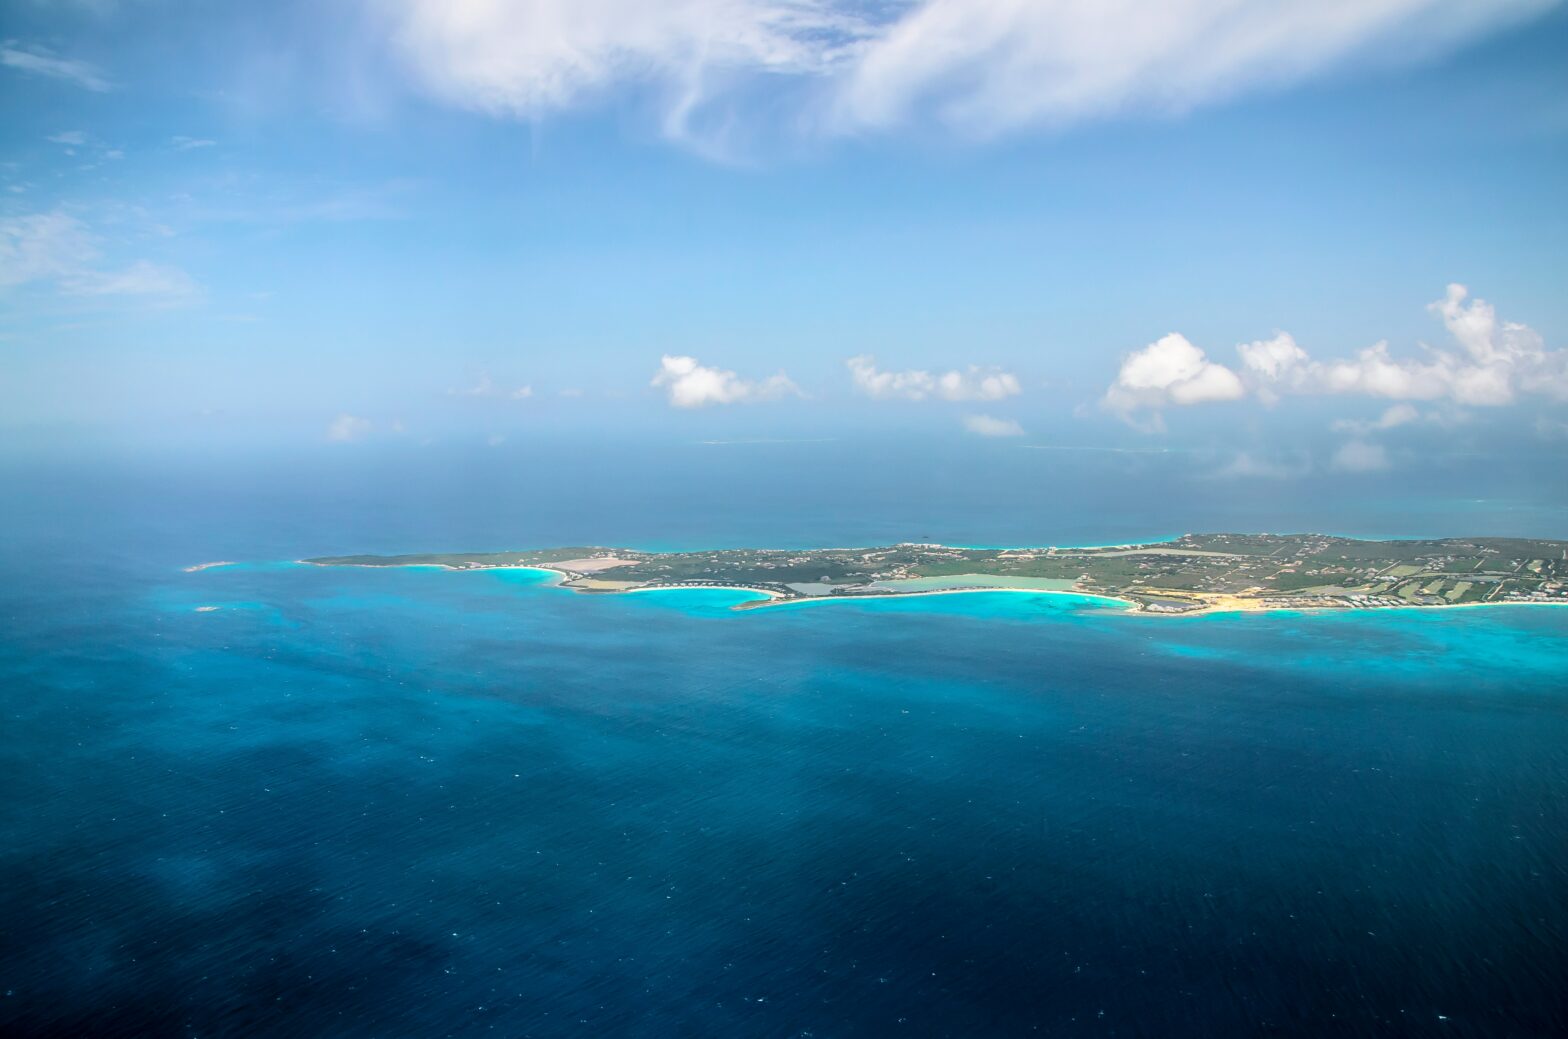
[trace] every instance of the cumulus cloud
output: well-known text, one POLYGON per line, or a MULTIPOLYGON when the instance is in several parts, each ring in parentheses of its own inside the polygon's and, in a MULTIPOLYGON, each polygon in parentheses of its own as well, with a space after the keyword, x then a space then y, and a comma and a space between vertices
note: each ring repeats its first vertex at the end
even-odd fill
POLYGON ((1397 400, 1450 400, 1461 405, 1492 406, 1511 403, 1519 393, 1539 394, 1568 401, 1568 351, 1546 349, 1541 336, 1524 324, 1498 321, 1494 308, 1484 300, 1470 299, 1466 286, 1449 284, 1443 299, 1429 305, 1459 345, 1459 351, 1425 347, 1423 357, 1394 357, 1386 341, 1376 343, 1347 359, 1316 362, 1303 351, 1278 368, 1266 370, 1256 367, 1244 351, 1243 357, 1261 392, 1358 394, 1397 400))
POLYGON ((1245 395, 1245 388, 1235 372, 1208 359, 1203 351, 1178 333, 1170 333, 1124 359, 1115 381, 1105 394, 1104 405, 1125 417, 1141 409, 1156 411, 1169 404, 1184 405, 1237 399, 1245 395))
POLYGON ((1549 8, 1552 0, 1163 0, 1076 3, 1057 0, 932 0, 868 4, 859 0, 585 0, 391 0, 372 8, 386 23, 399 51, 425 88, 452 103, 532 120, 628 89, 654 98, 665 133, 688 140, 704 109, 718 110, 725 125, 745 116, 745 102, 765 82, 768 118, 821 134, 863 133, 915 122, 934 122, 967 136, 986 136, 1029 125, 1058 125, 1130 111, 1179 112, 1237 95, 1307 80, 1350 63, 1434 53, 1465 44, 1549 8))
POLYGON ((350 442, 362 439, 372 431, 373 425, 369 419, 344 413, 336 417, 327 427, 326 438, 333 442, 350 442))
POLYGON ((799 388, 782 372, 759 381, 739 377, 735 372, 701 365, 696 358, 688 356, 663 355, 660 369, 651 382, 652 386, 665 388, 670 405, 682 408, 698 408, 713 404, 747 403, 775 399, 786 395, 799 394, 799 388))
POLYGON ((82 221, 62 211, 0 219, 0 287, 12 287, 32 283, 50 284, 62 294, 82 296, 138 296, 176 298, 196 293, 196 284, 184 271, 142 259, 120 268, 103 266, 99 239, 82 221))
POLYGON ((1331 467, 1337 471, 1351 473, 1365 473, 1382 471, 1391 467, 1385 448, 1381 445, 1361 440, 1351 440, 1340 446, 1332 457, 1331 467))
POLYGON ((970 414, 963 417, 964 429, 973 434, 986 437, 1012 437, 1023 436, 1025 431, 1016 420, 999 418, 984 414, 970 414))
POLYGON ((1275 403, 1279 396, 1271 387, 1289 373, 1308 360, 1308 356, 1289 333, 1279 332, 1273 338, 1238 345, 1237 349, 1242 361, 1243 369, 1253 375, 1258 395, 1265 403, 1275 403))
POLYGON ((112 89, 112 85, 95 66, 83 61, 61 58, 44 48, 36 47, 26 48, 14 41, 7 41, 0 49, 0 66, 39 76, 65 81, 94 92, 105 92, 112 89))
MULTIPOLYGON (((1495 406, 1512 403, 1520 394, 1536 394, 1568 402, 1568 350, 1548 350, 1539 334, 1524 324, 1498 320, 1494 308, 1484 300, 1470 298, 1466 286, 1449 284, 1444 298, 1430 305, 1459 346, 1458 350, 1424 346, 1419 357, 1396 357, 1383 340, 1347 358, 1317 361, 1287 333, 1237 346, 1240 363, 1235 369, 1213 361, 1179 334, 1172 334, 1128 357, 1105 396, 1104 404, 1128 419, 1142 412, 1157 423, 1159 411, 1166 406, 1238 399, 1249 394, 1269 404, 1288 394, 1361 395, 1400 401, 1450 401, 1458 405, 1495 406)), ((1389 410, 1382 429, 1413 418, 1413 409, 1389 410)))
POLYGON ((921 400, 931 397, 954 401, 998 400, 1021 393, 1020 383, 1014 375, 997 368, 970 367, 966 370, 951 370, 940 374, 922 370, 887 371, 877 368, 874 355, 859 355, 846 362, 857 390, 874 398, 899 398, 921 400))

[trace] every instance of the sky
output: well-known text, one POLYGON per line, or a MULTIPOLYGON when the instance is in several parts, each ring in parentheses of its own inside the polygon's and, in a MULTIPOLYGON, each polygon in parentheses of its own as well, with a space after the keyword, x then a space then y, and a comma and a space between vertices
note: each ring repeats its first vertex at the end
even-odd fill
POLYGON ((195 443, 347 452, 390 443, 490 445, 583 436, 780 440, 904 434, 1038 446, 1227 447, 1226 473, 1263 480, 1311 467, 1376 476, 1413 452, 1568 449, 1568 6, 1544 0, 1114 0, 1090 5, 1053 0, 326 0, 249 4, 150 0, 16 0, 0 9, 0 447, 13 453, 195 443))

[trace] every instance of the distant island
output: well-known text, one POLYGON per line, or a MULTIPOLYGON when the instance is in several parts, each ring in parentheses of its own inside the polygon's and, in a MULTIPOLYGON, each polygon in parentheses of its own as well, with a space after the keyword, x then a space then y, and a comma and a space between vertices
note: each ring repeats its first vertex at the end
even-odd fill
POLYGON ((1363 609, 1568 602, 1568 542, 1501 538, 1372 541, 1320 535, 1188 534, 1170 541, 1107 547, 980 549, 908 542, 887 547, 796 550, 746 549, 660 553, 620 548, 582 547, 507 552, 319 557, 300 561, 321 566, 435 566, 453 570, 532 568, 559 573, 562 586, 591 594, 687 588, 732 588, 756 592, 763 598, 737 607, 742 609, 786 602, 1006 590, 1087 595, 1120 600, 1141 613, 1169 614, 1284 609, 1363 609))

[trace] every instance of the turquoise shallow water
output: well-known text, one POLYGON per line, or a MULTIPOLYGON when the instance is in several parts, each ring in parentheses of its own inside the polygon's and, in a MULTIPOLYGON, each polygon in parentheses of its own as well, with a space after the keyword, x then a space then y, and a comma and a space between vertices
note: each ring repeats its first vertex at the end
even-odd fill
POLYGON ((128 1034, 880 1035, 887 1034, 1550 1034, 1564 1023, 1560 993, 1568 902, 1561 855, 1568 773, 1568 611, 1537 609, 1186 619, 1134 617, 1092 600, 995 592, 733 612, 744 593, 713 591, 589 597, 555 589, 536 571, 326 570, 285 564, 216 569, 69 595, 36 587, 6 633, 0 911, 6 923, 3 1017, 10 1032, 128 1034))
MULTIPOLYGON (((1132 617, 1097 599, 998 592, 732 611, 744 592, 572 595, 536 571, 328 570, 285 562, 310 554, 593 542, 647 545, 862 543, 934 536, 994 544, 1104 540, 1183 527, 1309 527, 1324 518, 1270 513, 1279 501, 1233 501, 1221 515, 1080 514, 1084 503, 1146 500, 1150 483, 1083 482, 1083 494, 991 474, 1011 502, 1038 485, 1073 508, 1003 511, 977 491, 923 496, 891 481, 856 497, 864 472, 797 479, 789 497, 736 463, 733 472, 588 481, 572 499, 512 479, 460 480, 470 499, 444 494, 453 466, 386 477, 135 472, 0 481, 0 1034, 13 1035, 1213 1036, 1242 1034, 1475 1036, 1563 1034, 1568 904, 1562 841, 1568 821, 1568 611, 1543 608, 1186 618, 1132 617), (181 567, 216 558, 245 563, 188 575, 181 567)), ((1421 534, 1453 518, 1412 492, 1396 516, 1374 501, 1364 523, 1421 534)), ((1463 520, 1508 530, 1514 512, 1463 520)), ((908 465, 926 488, 930 459, 908 465)))

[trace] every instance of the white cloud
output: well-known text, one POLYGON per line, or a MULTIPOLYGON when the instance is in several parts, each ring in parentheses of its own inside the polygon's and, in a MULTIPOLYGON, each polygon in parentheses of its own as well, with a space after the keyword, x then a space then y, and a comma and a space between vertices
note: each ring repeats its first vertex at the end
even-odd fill
POLYGON ((68 279, 91 266, 100 254, 94 240, 84 224, 69 215, 57 211, 0 220, 0 286, 13 286, 35 281, 68 279))
POLYGON ((1012 374, 997 368, 970 367, 966 370, 954 370, 934 374, 925 370, 887 371, 877 369, 874 356, 861 354, 846 361, 856 388, 861 392, 874 398, 902 398, 916 401, 932 397, 953 401, 998 400, 1021 393, 1020 381, 1012 374))
POLYGON ((1170 333, 1124 359, 1115 381, 1104 397, 1104 405, 1125 417, 1141 408, 1156 411, 1169 404, 1182 405, 1238 399, 1245 394, 1245 388, 1235 371, 1208 360, 1204 352, 1178 333, 1170 333))
POLYGON ((488 374, 482 374, 474 385, 464 388, 451 388, 447 390, 449 396, 462 396, 479 397, 492 395, 494 391, 494 383, 488 374))
POLYGON ((66 146, 84 146, 87 142, 87 137, 83 131, 77 130, 73 131, 64 131, 51 135, 46 139, 50 142, 66 146))
MULTIPOLYGON (((1423 346, 1424 357, 1395 357, 1386 342, 1378 342, 1348 358, 1317 362, 1286 332, 1277 333, 1274 338, 1237 345, 1242 364, 1235 370, 1207 359, 1202 350, 1175 333, 1128 357, 1105 397, 1105 404, 1130 420, 1138 411, 1153 413, 1156 426, 1161 407, 1237 399, 1249 393, 1268 404, 1287 394, 1362 395, 1398 401, 1451 401, 1458 405, 1495 406, 1511 403, 1521 394, 1537 394, 1568 402, 1568 350, 1547 350, 1540 335, 1523 323, 1499 322, 1490 303, 1470 297, 1464 285, 1449 284, 1444 298, 1430 305, 1460 346, 1459 351, 1423 346)), ((1385 419, 1408 420, 1414 409, 1385 412, 1385 419)))
POLYGON ((1378 418, 1371 421, 1347 419, 1336 420, 1331 427, 1334 431, 1363 435, 1372 432, 1395 428, 1417 421, 1420 417, 1420 412, 1412 405, 1405 402, 1391 406, 1384 410, 1378 418))
POLYGON ((330 423, 326 431, 326 439, 335 442, 350 442, 362 439, 372 431, 373 425, 370 420, 344 413, 338 416, 330 423))
POLYGON ((198 288, 188 274, 176 268, 140 259, 123 268, 102 267, 99 240, 81 220, 59 210, 47 213, 0 219, 0 288, 38 282, 51 284, 62 294, 85 296, 126 295, 176 297, 193 295, 198 288))
POLYGON ((1373 428, 1380 429, 1389 429, 1408 424, 1419 419, 1419 413, 1414 406, 1407 404, 1396 404, 1386 409, 1375 423, 1373 428))
POLYGON ((426 88, 451 102, 496 114, 535 119, 606 95, 619 86, 652 91, 660 100, 662 129, 672 138, 690 137, 690 122, 710 99, 750 75, 819 75, 838 60, 844 46, 861 32, 859 19, 828 0, 535 0, 509 4, 483 0, 401 0, 378 10, 390 20, 395 41, 426 88))
POLYGON ((1242 359, 1243 370, 1254 376, 1259 385, 1258 396, 1266 403, 1273 404, 1279 397, 1269 386, 1307 360, 1307 353, 1300 348, 1289 333, 1279 332, 1271 339, 1237 345, 1237 349, 1242 359))
POLYGON ((931 121, 968 136, 985 136, 1029 125, 1058 125, 1130 111, 1179 112, 1249 92, 1299 82, 1348 66, 1404 61, 1465 44, 1547 9, 1553 0, 1148 0, 901 0, 873 3, 854 0, 598 0, 395 0, 374 6, 419 80, 433 93, 459 105, 533 120, 629 89, 651 95, 668 136, 690 139, 705 110, 718 110, 712 124, 729 125, 746 117, 745 102, 765 94, 767 118, 812 133, 853 133, 931 121))
POLYGON ((174 297, 193 295, 198 289, 191 277, 180 269, 143 260, 139 260, 120 270, 96 272, 73 283, 68 290, 80 295, 129 295, 174 297))
POLYGON ((1343 444, 1335 453, 1331 461, 1331 467, 1338 471, 1352 473, 1365 473, 1382 471, 1391 467, 1386 451, 1381 445, 1359 440, 1352 440, 1343 444))
POLYGON ((0 66, 12 68, 22 72, 65 81, 95 92, 104 92, 112 89, 112 85, 95 66, 83 61, 59 58, 43 48, 24 48, 15 41, 7 41, 0 49, 0 66))
POLYGON ((971 433, 986 437, 1015 437, 1024 435, 1024 430, 1016 420, 998 418, 983 414, 964 415, 963 422, 965 429, 971 433))
POLYGON ((1058 0, 930 0, 913 6, 858 53, 837 99, 839 118, 853 126, 882 127, 926 116, 967 134, 986 135, 1029 124, 1059 124, 1131 109, 1178 112, 1244 92, 1296 82, 1331 69, 1351 56, 1376 59, 1379 51, 1403 53, 1469 42, 1488 30, 1547 8, 1547 0, 1525 0, 1479 5, 1458 0, 1104 0, 1095 4, 1058 0))
POLYGON ((170 139, 171 146, 178 151, 187 151, 216 146, 216 141, 203 138, 195 138, 178 134, 170 139))
POLYGON ((702 366, 695 357, 663 355, 660 369, 651 382, 652 386, 666 388, 669 402, 674 407, 695 408, 713 404, 745 403, 774 399, 799 392, 798 387, 782 372, 759 381, 742 378, 732 371, 702 366))
POLYGON ((505 397, 515 400, 527 399, 533 395, 533 388, 529 385, 523 385, 509 391, 497 385, 489 374, 481 374, 473 385, 460 388, 450 388, 446 391, 449 396, 480 397, 505 397))
POLYGON ((1366 395, 1398 400, 1449 400, 1462 405, 1493 406, 1511 403, 1519 393, 1534 393, 1568 401, 1568 351, 1547 349, 1539 334, 1523 324, 1498 321, 1492 306, 1482 299, 1469 300, 1468 290, 1462 284, 1449 284, 1444 297, 1428 308, 1440 316, 1461 349, 1456 351, 1426 347, 1423 358, 1396 358, 1386 342, 1379 342, 1346 359, 1315 363, 1304 352, 1277 371, 1254 371, 1261 392, 1292 392, 1366 395))

